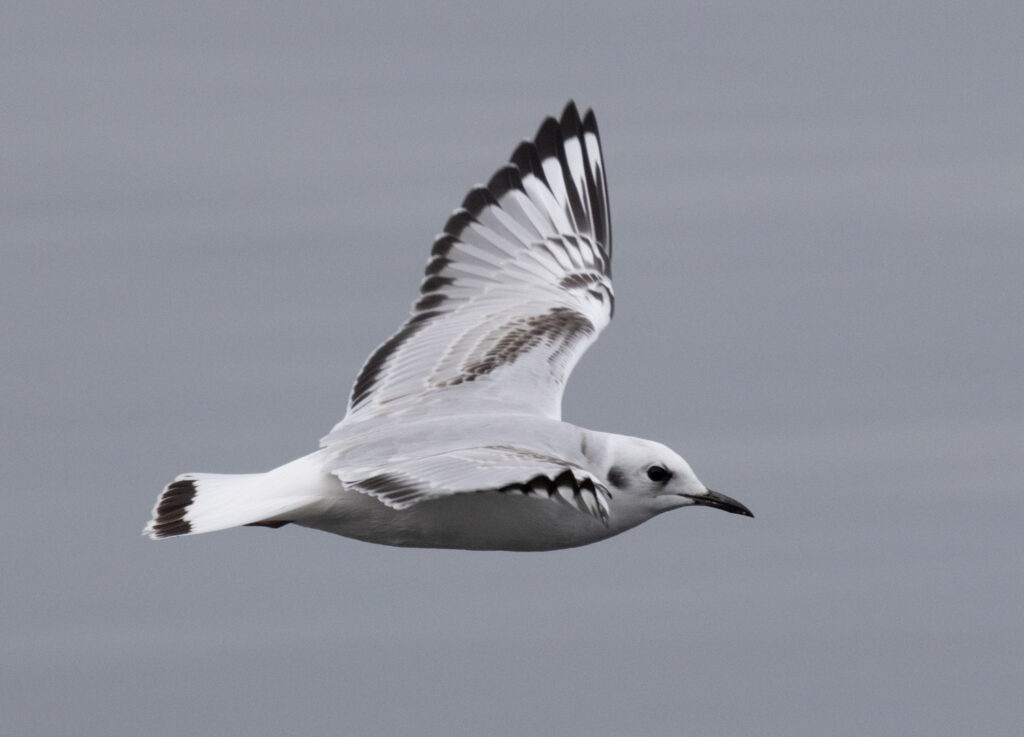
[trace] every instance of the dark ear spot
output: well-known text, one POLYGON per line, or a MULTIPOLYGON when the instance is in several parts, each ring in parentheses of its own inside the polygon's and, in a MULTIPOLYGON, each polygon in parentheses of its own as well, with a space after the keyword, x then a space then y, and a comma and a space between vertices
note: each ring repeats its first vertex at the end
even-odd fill
POLYGON ((626 476, 620 467, 616 466, 612 466, 607 473, 607 479, 612 486, 619 488, 624 488, 626 480, 626 476))

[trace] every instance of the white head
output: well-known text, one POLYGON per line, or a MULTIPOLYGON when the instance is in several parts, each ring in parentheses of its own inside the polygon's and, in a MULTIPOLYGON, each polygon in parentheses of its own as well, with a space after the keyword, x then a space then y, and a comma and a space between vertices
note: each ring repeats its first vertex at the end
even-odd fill
MULTIPOLYGON (((713 507, 733 513, 754 517, 748 508, 734 499, 710 490, 699 480, 687 462, 669 448, 657 442, 625 436, 610 435, 605 449, 603 474, 613 498, 612 505, 621 511, 647 519, 668 510, 687 506, 700 505, 713 507)), ((644 520, 631 521, 634 525, 644 520)))

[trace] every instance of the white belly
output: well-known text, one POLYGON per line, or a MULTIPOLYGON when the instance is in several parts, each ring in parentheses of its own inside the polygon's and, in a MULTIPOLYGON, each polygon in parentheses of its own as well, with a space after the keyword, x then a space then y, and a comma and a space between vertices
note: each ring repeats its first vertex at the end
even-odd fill
POLYGON ((392 509, 374 498, 360 493, 344 491, 314 518, 295 519, 296 524, 370 542, 394 546, 523 551, 540 551, 579 546, 602 540, 627 528, 614 525, 614 515, 608 524, 563 502, 494 492, 472 492, 421 502, 403 510, 392 509))

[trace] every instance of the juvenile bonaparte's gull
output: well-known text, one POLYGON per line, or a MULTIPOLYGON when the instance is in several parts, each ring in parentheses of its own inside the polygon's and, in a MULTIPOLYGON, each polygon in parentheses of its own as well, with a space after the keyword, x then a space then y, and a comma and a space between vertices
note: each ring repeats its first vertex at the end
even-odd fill
POLYGON ((317 451, 267 472, 241 475, 189 473, 179 476, 161 493, 144 533, 155 539, 247 526, 279 527, 293 524, 387 545, 468 549, 547 550, 584 545, 616 535, 666 511, 697 504, 753 517, 743 504, 705 487, 682 457, 658 442, 585 429, 561 421, 561 399, 570 371, 612 317, 614 300, 611 279, 612 240, 604 162, 594 113, 588 110, 582 119, 571 101, 559 119, 546 118, 532 141, 523 141, 486 185, 473 188, 436 238, 410 319, 371 355, 354 382, 345 418, 323 438, 317 451))

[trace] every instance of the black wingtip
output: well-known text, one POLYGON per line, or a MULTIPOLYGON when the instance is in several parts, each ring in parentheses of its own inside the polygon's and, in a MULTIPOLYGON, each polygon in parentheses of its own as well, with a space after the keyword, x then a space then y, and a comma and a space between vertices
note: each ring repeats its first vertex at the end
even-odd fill
POLYGON ((468 192, 464 199, 461 207, 468 212, 471 216, 475 218, 489 205, 497 205, 496 199, 487 187, 480 186, 476 186, 468 192))
POLYGON ((560 149, 562 145, 562 135, 560 122, 552 117, 548 117, 541 125, 535 137, 535 143, 537 154, 541 161, 550 157, 558 158, 560 149))
POLYGON ((500 169, 492 176, 487 185, 488 189, 494 198, 498 200, 510 191, 517 190, 522 190, 522 182, 520 170, 515 164, 508 164, 500 169))
POLYGON ((510 158, 510 163, 517 167, 522 176, 530 174, 534 175, 542 181, 546 181, 537 148, 533 141, 524 140, 517 147, 510 158))
POLYGON ((588 109, 586 112, 582 121, 582 126, 585 133, 589 133, 600 139, 596 117, 592 109, 588 109))
MULTIPOLYGON (((445 257, 457 241, 457 238, 449 233, 443 233, 436 238, 431 250, 431 256, 437 258, 441 258, 445 257)), ((427 273, 431 273, 429 270, 429 265, 427 273)))
POLYGON ((578 111, 574 101, 570 100, 565 107, 562 114, 560 124, 563 136, 566 138, 577 136, 582 128, 582 125, 578 111))
POLYGON ((463 208, 460 208, 453 213, 446 222, 443 229, 446 234, 453 236, 457 238, 462 232, 474 219, 470 212, 463 208))
POLYGON ((455 280, 451 277, 442 276, 434 274, 426 277, 421 283, 420 289, 422 294, 425 295, 435 292, 447 286, 451 285, 455 280))

